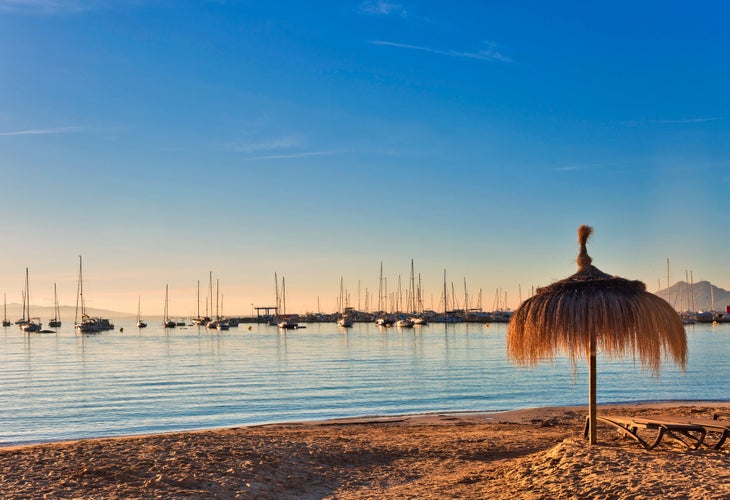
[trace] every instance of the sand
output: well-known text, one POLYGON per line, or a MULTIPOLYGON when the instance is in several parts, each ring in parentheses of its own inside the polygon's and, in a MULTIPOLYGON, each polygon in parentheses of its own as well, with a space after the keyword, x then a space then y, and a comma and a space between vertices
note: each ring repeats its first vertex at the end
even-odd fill
MULTIPOLYGON (((229 429, 103 439, 96 439, 0 448, 0 497, 8 499, 45 498, 254 498, 258 499, 465 498, 515 499, 611 498, 730 498, 730 442, 720 451, 711 449, 689 450, 668 439, 649 452, 607 427, 598 427, 600 446, 588 446, 582 435, 586 408, 548 408, 491 414, 487 413, 441 414, 242 427, 229 429)), ((707 416, 718 410, 728 410, 728 404, 699 402, 601 407, 599 413, 642 415, 665 414, 707 416)))

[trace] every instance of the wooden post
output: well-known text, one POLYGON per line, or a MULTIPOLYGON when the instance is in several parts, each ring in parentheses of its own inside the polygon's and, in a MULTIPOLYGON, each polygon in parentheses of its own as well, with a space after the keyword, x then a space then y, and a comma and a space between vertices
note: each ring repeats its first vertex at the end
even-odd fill
POLYGON ((593 445, 597 444, 596 417, 597 417, 596 404, 596 340, 595 331, 591 335, 590 339, 589 372, 589 422, 590 438, 589 443, 593 445))

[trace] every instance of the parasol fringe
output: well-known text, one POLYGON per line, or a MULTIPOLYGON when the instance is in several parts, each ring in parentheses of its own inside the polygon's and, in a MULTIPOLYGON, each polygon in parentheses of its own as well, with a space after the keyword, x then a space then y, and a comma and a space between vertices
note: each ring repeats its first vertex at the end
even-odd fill
POLYGON ((686 333, 681 320, 673 309, 664 299, 645 291, 637 291, 628 295, 624 292, 594 289, 575 294, 569 293, 536 295, 527 300, 514 314, 509 325, 507 343, 509 357, 519 364, 533 366, 546 359, 554 358, 561 352, 566 353, 573 364, 584 357, 588 358, 591 332, 595 332, 598 349, 611 359, 631 354, 641 360, 642 366, 657 375, 662 359, 670 358, 684 370, 687 360, 686 333))

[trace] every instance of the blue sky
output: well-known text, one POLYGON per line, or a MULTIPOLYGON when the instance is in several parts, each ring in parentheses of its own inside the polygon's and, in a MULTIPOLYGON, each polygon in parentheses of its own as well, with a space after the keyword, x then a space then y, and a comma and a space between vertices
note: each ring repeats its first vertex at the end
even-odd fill
POLYGON ((134 312, 139 295, 149 315, 162 310, 165 283, 170 283, 171 309, 180 315, 194 312, 196 280, 206 281, 210 269, 220 280, 228 312, 244 312, 273 301, 273 274, 286 275, 289 307, 300 310, 334 309, 341 275, 355 303, 358 286, 376 292, 381 260, 392 292, 399 274, 406 283, 412 258, 423 279, 428 304, 439 299, 444 269, 459 292, 466 278, 472 297, 483 289, 483 306, 491 308, 497 288, 506 291, 513 308, 520 292, 574 273, 577 225, 588 223, 597 229, 589 249, 596 265, 607 272, 645 281, 652 292, 666 282, 666 258, 670 258, 673 282, 692 269, 695 281, 706 279, 730 289, 730 272, 726 263, 730 175, 730 87, 728 7, 724 2, 614 2, 600 6, 581 2, 337 2, 0 0, 0 169, 4 259, 0 263, 0 287, 19 302, 25 266, 30 267, 34 302, 48 304, 56 281, 63 303, 74 304, 77 255, 84 255, 89 305, 134 312))

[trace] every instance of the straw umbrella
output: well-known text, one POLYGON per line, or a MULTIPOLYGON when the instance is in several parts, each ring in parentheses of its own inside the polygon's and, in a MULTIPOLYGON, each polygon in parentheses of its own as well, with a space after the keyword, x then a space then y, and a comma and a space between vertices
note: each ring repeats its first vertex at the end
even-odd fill
POLYGON ((617 358, 629 353, 641 360, 642 367, 650 369, 657 376, 662 358, 669 357, 684 370, 687 357, 686 333, 681 319, 674 309, 663 299, 646 291, 646 284, 605 274, 591 264, 592 260, 586 249, 586 243, 593 230, 590 226, 583 225, 578 230, 580 250, 577 260, 579 269, 576 274, 537 290, 535 295, 523 302, 511 318, 507 336, 508 356, 519 364, 534 366, 541 360, 553 358, 559 352, 565 352, 575 366, 576 359, 584 357, 589 360, 589 410, 590 444, 596 444, 596 354, 599 350, 610 358, 617 358))

